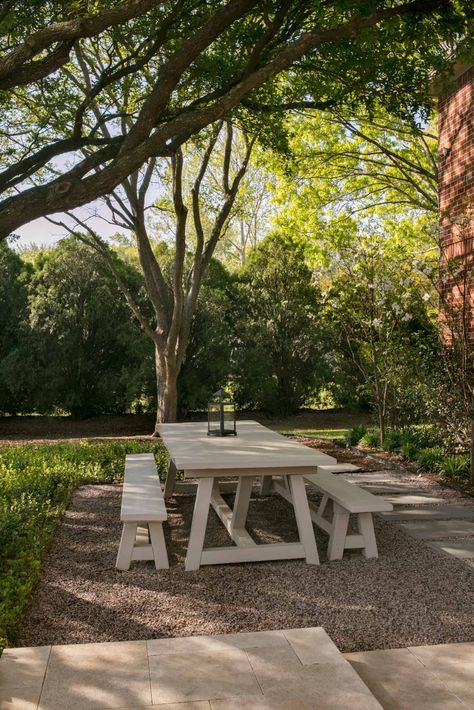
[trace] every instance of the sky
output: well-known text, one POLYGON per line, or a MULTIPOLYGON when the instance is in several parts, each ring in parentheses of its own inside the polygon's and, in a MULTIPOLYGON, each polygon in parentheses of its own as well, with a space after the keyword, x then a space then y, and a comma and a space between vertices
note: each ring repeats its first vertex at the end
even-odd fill
MULTIPOLYGON (((46 218, 40 218, 29 223, 14 231, 20 238, 14 242, 13 246, 17 249, 22 249, 31 245, 47 247, 53 246, 62 238, 67 235, 66 231, 62 228, 49 222, 46 218)), ((90 217, 90 211, 86 210, 77 210, 78 216, 82 219, 88 219, 88 224, 103 237, 109 237, 122 230, 115 226, 109 224, 105 221, 99 218, 90 217)), ((68 221, 64 215, 56 214, 51 217, 58 221, 68 221)))

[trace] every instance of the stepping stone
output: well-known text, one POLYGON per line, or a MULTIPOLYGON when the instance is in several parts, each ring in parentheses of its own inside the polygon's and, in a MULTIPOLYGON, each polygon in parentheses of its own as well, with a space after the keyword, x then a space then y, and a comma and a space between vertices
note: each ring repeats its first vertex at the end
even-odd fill
POLYGON ((406 510, 395 510, 391 512, 383 512, 378 514, 383 518, 394 522, 400 521, 421 520, 432 520, 469 519, 474 520, 474 507, 467 505, 446 505, 427 508, 414 508, 406 510))
POLYGON ((428 544, 437 549, 439 549, 451 555, 460 559, 470 559, 474 558, 474 537, 462 540, 444 541, 433 541, 428 544))
POLYGON ((437 540, 449 538, 474 537, 474 522, 469 520, 426 520, 424 521, 416 521, 399 524, 401 528, 416 538, 428 540, 437 540))
POLYGON ((324 465, 317 466, 320 470, 333 473, 342 473, 355 472, 360 471, 360 467, 350 463, 342 463, 338 464, 324 465))
POLYGON ((439 497, 432 495, 411 495, 400 494, 396 495, 384 496, 386 500, 395 505, 430 505, 446 503, 446 498, 439 497))
POLYGON ((374 485, 363 484, 362 487, 366 490, 374 494, 392 495, 399 494, 414 495, 427 494, 434 495, 433 490, 422 488, 414 488, 412 483, 404 483, 406 484, 400 483, 387 485, 381 484, 372 484, 374 485))
MULTIPOLYGON (((404 478, 408 478, 407 474, 394 475, 393 473, 381 471, 377 472, 365 472, 357 474, 344 474, 344 479, 351 482, 363 484, 368 483, 381 484, 400 483, 404 478)), ((413 481, 406 481, 411 483, 413 486, 413 481)))

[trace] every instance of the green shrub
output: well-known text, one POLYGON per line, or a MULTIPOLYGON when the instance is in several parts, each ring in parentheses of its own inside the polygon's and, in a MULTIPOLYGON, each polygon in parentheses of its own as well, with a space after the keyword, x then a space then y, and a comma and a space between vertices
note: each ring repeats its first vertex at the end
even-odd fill
POLYGON ((401 433, 396 430, 392 430, 387 432, 383 440, 382 444, 382 448, 386 451, 391 452, 401 447, 401 433))
POLYGON ((443 436, 439 429, 433 425, 412 425, 401 433, 400 437, 401 441, 401 445, 408 444, 414 444, 419 449, 423 449, 432 447, 436 447, 443 443, 443 436))
POLYGON ((438 464, 437 469, 444 476, 455 478, 465 479, 469 478, 470 466, 470 457, 467 455, 450 455, 442 458, 438 464))
POLYGON ((417 468, 421 471, 433 471, 437 470, 438 465, 444 457, 444 453, 442 449, 437 447, 421 449, 418 453, 416 460, 417 468))
POLYGON ((367 432, 366 426, 362 425, 357 425, 350 429, 345 438, 347 445, 357 445, 361 440, 367 432))
POLYGON ((417 445, 411 442, 407 442, 400 447, 400 453, 403 458, 409 461, 415 461, 419 453, 419 449, 417 445))
POLYGON ((360 440, 361 444, 368 447, 375 448, 379 446, 380 442, 380 434, 378 430, 372 429, 373 430, 368 430, 360 440))
POLYGON ((160 478, 165 476, 168 458, 161 442, 145 443, 134 441, 98 443, 87 443, 8 447, 0 449, 0 651, 4 641, 13 639, 16 626, 39 575, 42 560, 75 486, 87 483, 101 483, 119 481, 123 476, 125 454, 130 453, 151 452, 155 454, 160 478))

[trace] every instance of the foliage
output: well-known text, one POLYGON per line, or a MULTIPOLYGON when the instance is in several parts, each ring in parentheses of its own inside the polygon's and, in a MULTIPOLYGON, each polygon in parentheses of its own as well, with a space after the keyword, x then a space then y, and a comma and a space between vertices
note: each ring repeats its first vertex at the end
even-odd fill
POLYGON ((241 274, 241 284, 239 298, 239 311, 235 347, 235 367, 234 386, 236 399, 241 406, 259 408, 272 413, 286 414, 297 410, 317 386, 323 362, 323 345, 324 339, 319 321, 321 306, 320 292, 313 285, 311 272, 305 262, 304 252, 292 239, 280 234, 272 234, 265 238, 250 255, 241 274))
POLYGON ((364 438, 367 433, 367 427, 364 425, 357 425, 350 429, 345 439, 347 445, 352 446, 356 445, 364 438))
POLYGON ((439 464, 444 459, 444 452, 442 448, 436 447, 432 447, 419 450, 416 460, 417 468, 421 471, 436 471, 439 464))
POLYGON ((231 358, 234 327, 234 304, 236 296, 236 281, 218 261, 212 261, 201 290, 196 313, 193 321, 187 355, 178 378, 178 403, 180 417, 191 411, 206 409, 211 394, 226 384, 231 374, 231 358))
POLYGON ((0 219, 0 239, 36 217, 66 211, 109 193, 142 167, 151 156, 165 156, 224 115, 241 118, 252 133, 258 127, 263 145, 287 146, 282 114, 287 108, 360 108, 372 114, 381 106, 396 114, 424 116, 430 103, 429 77, 448 68, 457 47, 468 40, 472 6, 471 0, 416 0, 395 4, 380 0, 364 3, 354 0, 338 0, 329 4, 321 0, 250 2, 246 0, 198 2, 96 0, 92 3, 61 3, 36 1, 32 3, 3 3, 0 18, 0 81, 3 130, 0 219), (118 117, 110 109, 110 94, 120 94, 128 99, 126 136, 117 136, 118 117), (98 49, 100 56, 85 101, 80 88, 84 83, 80 65, 98 49), (98 128, 105 125, 109 135, 98 136, 98 128), (58 176, 57 163, 67 167, 58 176))
POLYGON ((443 475, 450 478, 469 479, 470 465, 470 457, 467 455, 450 455, 442 458, 437 465, 437 470, 443 475))
POLYGON ((411 462, 415 462, 418 455, 419 450, 417 444, 410 442, 408 442, 401 445, 400 450, 400 455, 405 459, 411 462))
POLYGON ((368 430, 360 440, 359 443, 365 446, 372 448, 378 447, 380 444, 380 433, 377 429, 368 430))
POLYGON ((75 486, 88 483, 101 483, 119 481, 123 474, 126 453, 154 452, 160 477, 166 474, 167 456, 161 442, 143 443, 135 441, 117 442, 98 444, 82 443, 77 445, 67 444, 34 446, 30 445, 9 447, 0 449, 0 560, 0 642, 14 639, 15 628, 30 594, 38 579, 41 562, 75 486))
POLYGON ((385 435, 382 441, 382 449, 389 452, 392 452, 400 448, 402 441, 401 432, 394 430, 389 430, 385 435))

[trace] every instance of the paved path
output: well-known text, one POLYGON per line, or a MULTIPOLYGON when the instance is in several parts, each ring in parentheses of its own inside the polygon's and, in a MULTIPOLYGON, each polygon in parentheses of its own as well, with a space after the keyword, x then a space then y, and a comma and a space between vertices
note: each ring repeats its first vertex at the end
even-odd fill
POLYGON ((465 710, 474 708, 474 643, 453 644, 425 646, 397 649, 346 654, 345 656, 381 704, 384 710, 465 710))
POLYGON ((433 548, 462 560, 470 566, 474 566, 474 499, 466 497, 452 489, 443 487, 422 475, 417 475, 403 469, 391 469, 378 471, 342 474, 345 478, 390 501, 394 506, 393 512, 380 513, 381 518, 396 524, 407 533, 416 538, 424 541, 433 548))
POLYGON ((381 706, 323 629, 317 628, 138 641, 6 649, 0 660, 0 709, 5 710, 91 710, 95 708, 148 708, 157 706, 163 710, 343 710, 381 710, 381 706))

